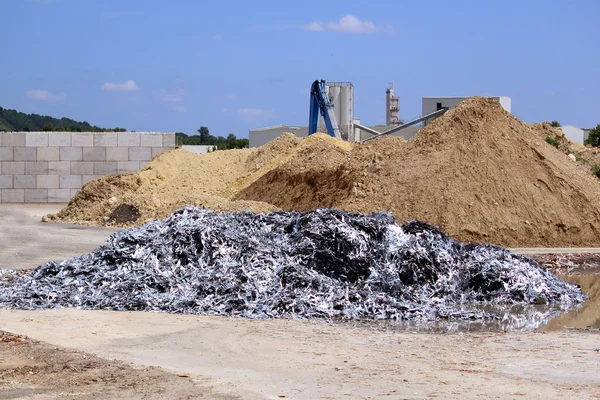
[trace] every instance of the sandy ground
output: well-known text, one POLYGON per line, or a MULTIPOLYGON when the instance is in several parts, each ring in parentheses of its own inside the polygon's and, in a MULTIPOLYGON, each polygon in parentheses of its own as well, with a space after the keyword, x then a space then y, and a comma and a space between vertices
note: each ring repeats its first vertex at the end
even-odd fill
POLYGON ((69 349, 64 349, 41 342, 13 335, 0 331, 0 395, 0 399, 136 399, 141 398, 154 400, 183 398, 190 399, 236 399, 231 396, 223 396, 215 392, 200 378, 191 379, 188 374, 174 374, 163 369, 155 367, 134 367, 125 363, 105 360, 96 356, 69 349))
POLYGON ((600 335, 579 332, 471 334, 441 335, 379 330, 313 321, 257 321, 227 318, 161 314, 71 310, 52 310, 48 311, 0 311, 0 329, 24 334, 51 344, 89 352, 105 358, 161 367, 180 373, 190 373, 208 380, 218 393, 249 398, 275 399, 281 396, 300 399, 375 398, 457 398, 467 399, 524 397, 535 399, 600 398, 600 335))
POLYGON ((41 217, 49 213, 56 213, 64 204, 0 204, 0 269, 26 269, 36 267, 47 261, 66 259, 76 255, 87 253, 104 243, 107 236, 117 229, 93 227, 87 227, 69 224, 45 223, 41 222, 41 217))
MULTIPOLYGON (((576 330, 541 333, 486 333, 438 334, 411 333, 380 328, 334 324, 317 321, 260 321, 200 316, 70 310, 23 311, 0 310, 0 330, 22 334, 43 342, 0 341, 0 399, 97 398, 156 399, 160 398, 329 399, 349 398, 404 399, 440 398, 448 399, 511 398, 554 399, 600 399, 600 335, 576 330)), ((31 268, 48 260, 88 252, 102 243, 111 230, 39 222, 41 215, 58 210, 56 206, 0 205, 0 268, 31 268)))

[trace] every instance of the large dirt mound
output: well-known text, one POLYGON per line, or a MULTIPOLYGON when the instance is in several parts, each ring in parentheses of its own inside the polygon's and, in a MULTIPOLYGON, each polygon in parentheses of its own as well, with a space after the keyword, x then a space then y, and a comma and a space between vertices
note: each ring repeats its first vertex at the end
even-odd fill
POLYGON ((507 112, 494 100, 482 98, 471 98, 431 123, 405 145, 393 138, 381 138, 364 145, 356 145, 351 153, 343 155, 332 149, 324 148, 321 153, 312 152, 288 161, 269 171, 240 192, 236 198, 266 202, 285 209, 304 210, 321 207, 335 207, 358 212, 389 210, 400 220, 420 219, 441 227, 452 236, 464 241, 484 241, 506 246, 600 246, 600 182, 582 170, 564 154, 545 142, 539 133, 507 112))
POLYGON ((235 211, 248 210, 256 212, 268 212, 278 208, 268 203, 244 200, 232 200, 234 195, 270 171, 296 159, 322 159, 324 155, 334 152, 343 158, 352 148, 352 144, 334 139, 324 133, 317 133, 305 139, 298 138, 291 134, 285 134, 258 149, 247 149, 220 151, 198 155, 179 148, 156 156, 140 173, 109 175, 89 182, 73 197, 68 205, 56 215, 50 215, 51 219, 84 224, 122 226, 138 225, 154 219, 165 218, 181 206, 194 205, 217 211, 235 211), (135 208, 140 216, 134 221, 127 222, 121 219, 111 218, 116 209, 123 205, 135 208))

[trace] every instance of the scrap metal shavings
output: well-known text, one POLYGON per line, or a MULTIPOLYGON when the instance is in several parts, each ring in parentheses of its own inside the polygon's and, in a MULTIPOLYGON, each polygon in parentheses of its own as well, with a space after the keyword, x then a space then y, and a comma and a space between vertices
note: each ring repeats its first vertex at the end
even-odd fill
POLYGON ((248 212, 218 213, 193 207, 184 207, 165 220, 150 222, 140 227, 120 231, 110 236, 105 245, 88 254, 63 261, 48 262, 20 278, 0 284, 0 306, 23 309, 74 307, 89 309, 165 311, 169 312, 239 316, 250 318, 311 317, 351 319, 363 318, 432 320, 442 318, 503 318, 490 312, 465 308, 464 304, 519 304, 554 303, 566 308, 585 300, 579 287, 564 282, 547 272, 532 260, 494 246, 457 243, 432 226, 416 221, 399 227, 390 213, 356 214, 330 209, 305 212, 274 212, 264 215, 248 212))

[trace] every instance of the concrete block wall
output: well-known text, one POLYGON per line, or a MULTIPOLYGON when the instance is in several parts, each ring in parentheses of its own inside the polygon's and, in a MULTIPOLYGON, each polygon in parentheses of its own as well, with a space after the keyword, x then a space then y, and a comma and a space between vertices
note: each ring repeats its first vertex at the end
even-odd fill
POLYGON ((0 137, 0 203, 23 202, 41 203, 52 202, 68 202, 85 183, 103 175, 139 171, 157 154, 176 147, 175 133, 157 132, 119 132, 111 133, 73 132, 1 132, 0 137))

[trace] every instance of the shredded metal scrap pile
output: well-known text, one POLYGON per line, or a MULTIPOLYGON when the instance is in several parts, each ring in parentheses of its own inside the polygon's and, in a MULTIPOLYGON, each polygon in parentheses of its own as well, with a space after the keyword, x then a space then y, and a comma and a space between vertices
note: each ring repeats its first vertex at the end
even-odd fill
POLYGON ((431 319, 444 318, 485 318, 493 315, 463 307, 468 303, 516 304, 553 303, 564 307, 584 301, 584 295, 576 286, 563 282, 527 258, 514 255, 499 247, 457 243, 432 226, 419 222, 399 226, 389 213, 363 215, 334 210, 320 210, 308 212, 278 212, 262 215, 245 212, 220 214, 192 207, 179 209, 169 218, 115 233, 109 237, 106 244, 89 254, 63 261, 47 263, 21 277, 0 284, 0 306, 27 309, 62 307, 79 307, 92 309, 160 311, 241 316, 251 318, 294 317, 431 319))

